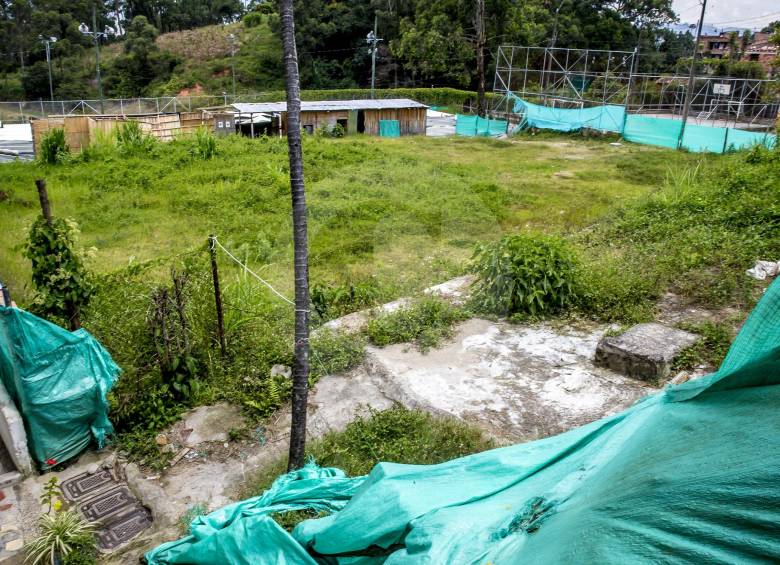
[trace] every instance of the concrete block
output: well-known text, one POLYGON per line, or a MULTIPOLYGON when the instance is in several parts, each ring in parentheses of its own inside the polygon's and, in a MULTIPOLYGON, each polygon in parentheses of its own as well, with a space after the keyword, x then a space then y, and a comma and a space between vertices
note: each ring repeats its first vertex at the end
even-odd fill
POLYGON ((673 361, 682 350, 696 343, 700 337, 695 334, 655 323, 638 324, 621 335, 603 337, 596 348, 595 359, 596 364, 607 367, 622 374, 648 381, 665 379, 669 377, 673 361))

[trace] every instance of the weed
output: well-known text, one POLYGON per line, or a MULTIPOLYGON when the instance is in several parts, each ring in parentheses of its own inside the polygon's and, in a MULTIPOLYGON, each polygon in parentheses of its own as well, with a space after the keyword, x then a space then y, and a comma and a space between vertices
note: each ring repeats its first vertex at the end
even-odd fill
POLYGON ((57 128, 51 130, 46 134, 42 138, 39 151, 39 158, 42 163, 53 165, 65 162, 70 158, 70 149, 66 142, 64 129, 57 128))
POLYGON ((275 513, 270 516, 284 529, 289 532, 293 530, 297 524, 305 520, 320 518, 328 515, 328 513, 323 511, 317 511, 313 509, 302 509, 275 513))
POLYGON ((137 156, 148 155, 157 147, 158 143, 156 139, 143 131, 139 122, 132 120, 122 124, 115 129, 118 150, 121 154, 127 156, 137 156))
MULTIPOLYGON (((478 428, 459 420, 434 416, 424 411, 410 410, 397 405, 389 409, 381 411, 370 410, 368 414, 353 421, 342 432, 329 432, 323 438, 307 443, 307 456, 313 458, 320 466, 341 468, 350 476, 366 475, 378 462, 388 462, 414 464, 435 464, 496 447, 494 442, 486 438, 478 428)), ((286 468, 286 460, 279 459, 255 477, 244 494, 248 496, 262 493, 286 468)))
POLYGON ((195 134, 194 141, 194 146, 192 150, 193 154, 202 159, 207 160, 214 158, 218 152, 216 138, 213 133, 204 127, 199 127, 195 134))
POLYGON ((439 298, 426 297, 418 300, 410 305, 393 312, 378 315, 369 320, 366 330, 369 340, 375 345, 384 346, 396 343, 415 343, 420 350, 424 352, 433 347, 438 346, 443 339, 451 336, 453 324, 468 318, 467 312, 439 298))
POLYGON ((500 315, 526 315, 537 316, 553 314, 565 310, 573 301, 575 289, 576 256, 566 241, 556 237, 539 235, 506 236, 497 242, 477 247, 471 268, 477 277, 473 299, 478 309, 500 315))
POLYGON ((208 513, 207 507, 201 503, 197 503, 196 505, 190 506, 184 514, 179 518, 179 526, 183 535, 185 535, 189 533, 190 526, 193 520, 198 517, 208 513))
POLYGON ((317 316, 324 321, 340 317, 344 315, 376 305, 380 292, 375 279, 368 279, 360 282, 341 284, 328 284, 314 283, 311 288, 311 301, 317 316))
POLYGON ((700 365, 704 365, 709 368, 714 370, 721 364, 727 353, 734 338, 733 329, 729 323, 708 321, 701 323, 684 323, 677 325, 682 329, 698 334, 700 338, 698 342, 682 351, 674 361, 673 369, 678 371, 683 370, 690 370, 700 365))

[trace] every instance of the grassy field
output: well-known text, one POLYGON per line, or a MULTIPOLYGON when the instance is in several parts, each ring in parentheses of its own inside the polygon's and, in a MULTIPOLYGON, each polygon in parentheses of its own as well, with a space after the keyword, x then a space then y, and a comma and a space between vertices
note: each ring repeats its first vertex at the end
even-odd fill
MULTIPOLYGON (((743 273, 756 259, 780 258, 780 151, 758 150, 716 157, 570 136, 543 135, 507 140, 412 137, 392 140, 360 136, 338 139, 315 136, 304 139, 310 235, 313 323, 404 296, 467 271, 476 244, 516 233, 552 234, 574 259, 569 274, 572 292, 566 309, 554 315, 631 323, 654 318, 657 300, 666 289, 704 307, 731 306, 741 319, 765 287, 743 273)), ((155 432, 174 422, 185 408, 222 399, 244 407, 249 415, 262 420, 289 399, 290 380, 272 376, 273 365, 292 365, 292 309, 219 252, 228 348, 221 356, 215 335, 216 319, 206 247, 208 233, 216 233, 223 244, 288 297, 292 295, 292 245, 286 139, 250 139, 233 136, 216 140, 217 155, 204 159, 196 137, 131 149, 104 141, 62 164, 17 163, 0 166, 0 275, 23 307, 34 298, 28 261, 21 254, 27 228, 39 212, 34 180, 46 178, 55 215, 76 220, 81 228, 80 245, 93 249, 89 264, 98 291, 82 313, 83 325, 105 345, 124 372, 110 395, 111 418, 120 434, 119 443, 137 459, 159 467, 166 463, 152 439, 155 432), (160 302, 161 291, 171 297, 171 270, 187 278, 183 293, 186 327, 173 312, 170 300, 160 302), (164 355, 158 329, 165 323, 175 349, 164 355)), ((366 340, 380 344, 414 340, 422 350, 448 335, 452 323, 472 313, 424 301, 408 311, 373 321, 365 335, 318 334, 312 341, 312 382, 324 374, 344 371, 362 360, 366 340)), ((702 350, 689 352, 684 364, 716 363, 729 345, 731 326, 713 326, 702 333, 709 336, 702 350)))
MULTIPOLYGON (((332 282, 357 281, 377 277, 391 294, 411 291, 458 273, 476 241, 492 240, 504 233, 531 230, 569 234, 587 227, 607 213, 659 188, 670 173, 712 158, 633 145, 614 147, 599 141, 559 140, 506 142, 466 138, 432 139, 421 137, 388 140, 361 136, 344 139, 308 138, 304 148, 309 209, 312 281, 332 282)), ((217 233, 222 242, 286 293, 291 289, 291 228, 286 146, 283 139, 252 140, 241 138, 220 139, 218 156, 207 162, 192 156, 186 141, 157 147, 152 156, 124 157, 112 154, 103 159, 56 166, 13 164, 0 168, 0 186, 4 196, 0 206, 0 262, 3 278, 22 302, 30 297, 29 265, 18 250, 27 228, 39 211, 34 179, 46 178, 55 215, 76 219, 81 228, 81 245, 96 248, 90 267, 102 273, 135 263, 169 257, 203 244, 209 233, 217 233)))

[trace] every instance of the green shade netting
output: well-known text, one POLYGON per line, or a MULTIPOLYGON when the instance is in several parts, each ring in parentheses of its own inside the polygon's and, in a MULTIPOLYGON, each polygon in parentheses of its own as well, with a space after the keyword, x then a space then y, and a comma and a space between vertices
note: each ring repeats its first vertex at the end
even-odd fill
POLYGON ((625 125, 622 135, 625 140, 638 143, 676 149, 682 126, 682 122, 678 120, 672 120, 635 115, 628 115, 625 121, 625 125))
POLYGON ((85 329, 71 332, 17 308, 0 307, 0 379, 23 416, 30 451, 43 470, 76 455, 88 446, 94 437, 101 447, 112 428, 109 421, 106 395, 118 376, 120 370, 106 350, 85 329))
POLYGON ((780 281, 775 281, 753 311, 717 372, 648 396, 624 411, 554 437, 476 454, 437 465, 424 466, 378 463, 368 476, 349 479, 336 470, 313 466, 281 477, 260 497, 243 501, 194 520, 189 537, 154 548, 146 556, 150 564, 178 563, 285 564, 430 564, 673 563, 763 563, 776 561, 780 553, 780 416, 780 281), (267 516, 274 511, 308 507, 333 512, 330 516, 301 522, 289 536, 267 516))
POLYGON ((499 136, 505 134, 507 129, 507 121, 505 120, 480 118, 479 116, 473 116, 457 114, 456 119, 456 134, 464 136, 499 136))
POLYGON ((529 127, 559 131, 576 131, 583 128, 595 129, 604 131, 621 132, 625 114, 623 106, 611 105, 569 109, 548 107, 531 103, 516 96, 510 95, 515 102, 513 111, 523 115, 523 127, 529 127))
POLYGON ((399 120, 379 120, 379 133, 381 137, 400 137, 400 124, 399 120))
MULTIPOLYGON (((645 116, 633 114, 626 115, 623 106, 608 105, 577 109, 554 108, 531 103, 512 94, 508 95, 515 101, 513 112, 523 115, 520 128, 530 127, 560 131, 575 131, 585 128, 621 133, 625 140, 638 143, 676 149, 678 145, 682 128, 681 120, 645 116)), ((685 127, 681 147, 694 152, 705 152, 722 153, 728 150, 743 149, 758 145, 763 145, 769 148, 776 146, 777 137, 772 134, 740 130, 722 127, 701 126, 689 121, 685 127)))

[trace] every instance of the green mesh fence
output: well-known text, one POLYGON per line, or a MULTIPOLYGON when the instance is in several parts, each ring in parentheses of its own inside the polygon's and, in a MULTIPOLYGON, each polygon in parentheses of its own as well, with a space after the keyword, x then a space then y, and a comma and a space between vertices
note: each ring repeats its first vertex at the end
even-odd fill
POLYGON ((521 128, 549 129, 559 131, 574 131, 584 128, 589 128, 620 133, 626 141, 675 149, 679 146, 693 152, 706 152, 721 153, 731 150, 745 149, 757 145, 763 145, 770 148, 777 144, 777 136, 769 133, 748 131, 731 128, 702 126, 689 121, 683 130, 682 120, 636 115, 625 115, 623 107, 610 105, 568 109, 549 107, 530 103, 514 95, 510 95, 515 102, 514 111, 522 116, 521 128))
POLYGON ((478 116, 471 116, 459 114, 456 117, 456 134, 464 136, 499 136, 507 133, 507 121, 503 120, 482 118, 478 116))

